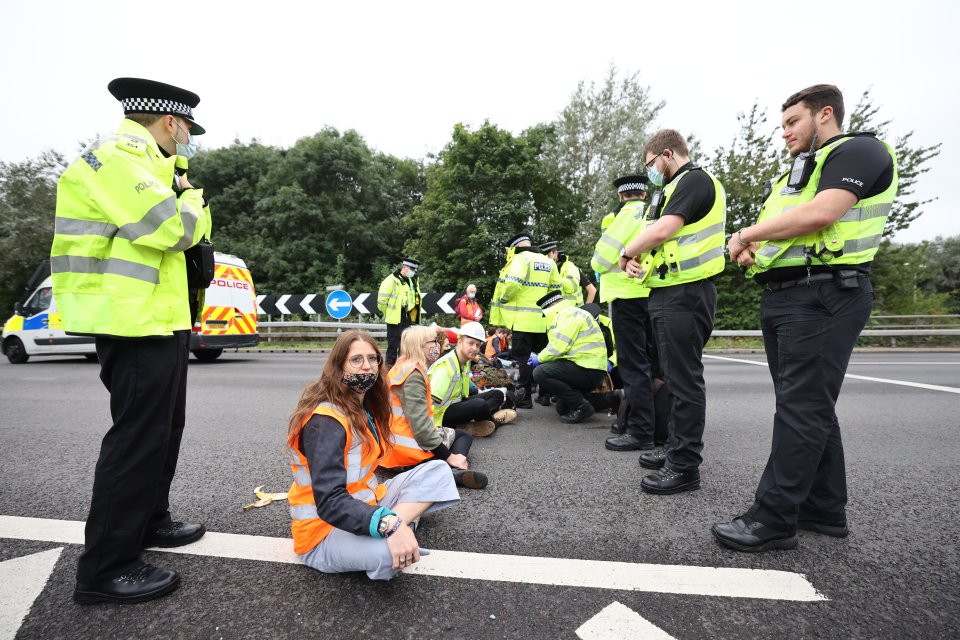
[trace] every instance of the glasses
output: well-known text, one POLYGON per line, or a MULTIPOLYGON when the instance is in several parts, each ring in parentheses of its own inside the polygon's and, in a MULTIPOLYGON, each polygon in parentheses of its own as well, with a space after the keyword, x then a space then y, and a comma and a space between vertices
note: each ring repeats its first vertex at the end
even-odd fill
POLYGON ((660 152, 660 153, 650 160, 649 162, 645 163, 645 167, 649 169, 653 164, 657 158, 663 155, 663 152, 660 152))
POLYGON ((437 340, 431 340, 429 341, 425 342, 424 341, 423 346, 426 346, 432 344, 438 344, 437 340))
POLYGON ((347 359, 347 362, 353 367, 358 369, 362 367, 365 361, 373 368, 379 367, 382 361, 382 356, 378 354, 372 354, 365 357, 362 355, 356 355, 347 359))

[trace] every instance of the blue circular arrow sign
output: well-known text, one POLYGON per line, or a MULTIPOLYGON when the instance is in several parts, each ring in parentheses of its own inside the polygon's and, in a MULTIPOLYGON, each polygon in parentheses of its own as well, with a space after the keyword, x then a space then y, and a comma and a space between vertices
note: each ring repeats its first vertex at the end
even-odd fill
POLYGON ((335 319, 339 320, 348 316, 352 308, 352 299, 349 293, 343 290, 335 290, 326 296, 325 304, 327 313, 335 319))

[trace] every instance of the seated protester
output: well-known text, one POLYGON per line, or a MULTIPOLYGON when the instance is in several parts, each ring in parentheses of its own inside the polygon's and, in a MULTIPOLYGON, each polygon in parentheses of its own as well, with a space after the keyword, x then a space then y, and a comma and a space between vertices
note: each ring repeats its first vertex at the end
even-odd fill
POLYGON ((394 447, 380 461, 380 467, 403 470, 433 459, 443 460, 451 467, 456 485, 474 489, 483 489, 488 483, 484 473, 468 470, 467 456, 473 440, 472 436, 463 430, 436 426, 427 375, 427 366, 439 359, 439 348, 434 330, 428 327, 413 326, 406 329, 401 336, 398 360, 388 374, 392 412, 389 437, 394 447))
POLYGON ((491 328, 488 333, 488 336, 484 346, 483 356, 495 362, 498 359, 510 360, 511 358, 509 342, 507 336, 508 330, 500 328, 491 328))
POLYGON ((491 435, 495 429, 516 419, 516 411, 503 408, 506 398, 504 392, 496 389, 480 392, 470 398, 470 376, 471 364, 478 354, 484 339, 483 327, 478 323, 468 323, 462 327, 455 349, 442 357, 429 368, 428 372, 434 409, 435 425, 462 429, 476 437, 485 437, 491 435))
POLYGON ((538 303, 547 319, 548 328, 547 332, 548 344, 540 353, 531 355, 529 364, 534 367, 534 379, 541 391, 557 398, 556 409, 563 423, 582 423, 596 411, 583 395, 595 390, 605 378, 607 371, 607 352, 603 336, 597 322, 589 312, 575 306, 568 300, 564 299, 562 292, 552 292, 543 296, 538 303))
POLYGON ((290 419, 287 442, 294 479, 288 494, 295 551, 306 565, 326 573, 365 571, 369 578, 385 580, 419 560, 421 553, 412 526, 422 514, 456 505, 459 497, 449 466, 441 460, 430 460, 381 484, 374 474, 379 460, 393 448, 386 431, 391 413, 388 386, 382 369, 383 358, 373 338, 366 332, 351 330, 340 335, 331 351, 320 378, 303 389, 298 405, 290 419))

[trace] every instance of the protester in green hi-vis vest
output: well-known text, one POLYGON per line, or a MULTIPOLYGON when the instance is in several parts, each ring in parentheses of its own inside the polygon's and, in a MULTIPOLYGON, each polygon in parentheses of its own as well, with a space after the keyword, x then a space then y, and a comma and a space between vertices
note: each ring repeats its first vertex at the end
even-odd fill
POLYGON ((703 349, 712 332, 717 298, 715 284, 709 279, 724 269, 723 251, 725 240, 725 191, 717 179, 690 161, 686 141, 678 131, 666 129, 656 133, 646 145, 644 151, 649 180, 661 189, 650 198, 647 228, 628 243, 620 262, 625 271, 651 288, 649 308, 663 370, 672 397, 668 447, 641 454, 640 465, 657 471, 641 480, 641 490, 654 494, 670 494, 699 488, 706 410, 706 398, 702 358, 703 349))
POLYGON ((776 395, 772 449, 751 506, 739 519, 714 525, 711 532, 722 545, 744 552, 794 548, 798 543, 797 528, 839 538, 848 536, 846 475, 842 442, 835 407, 852 350, 871 313, 874 295, 869 275, 898 186, 897 158, 891 146, 869 133, 843 133, 844 102, 840 90, 832 85, 813 85, 791 96, 782 106, 783 137, 793 159, 789 170, 774 181, 756 224, 737 231, 728 242, 728 254, 763 286, 761 322, 767 359, 776 395))
POLYGON ((650 289, 635 278, 630 278, 620 266, 620 258, 625 244, 643 231, 647 223, 647 204, 645 199, 648 182, 646 176, 628 175, 615 179, 614 184, 620 202, 611 221, 597 242, 591 265, 600 275, 600 297, 602 302, 610 302, 613 332, 618 345, 618 367, 624 390, 625 411, 622 432, 618 421, 615 435, 606 439, 605 448, 614 451, 651 450, 655 448, 655 425, 653 379, 660 376, 658 358, 648 307, 650 289))
POLYGON ((95 336, 101 379, 110 394, 112 425, 103 438, 96 468, 90 510, 86 521, 84 550, 79 559, 74 599, 81 604, 142 602, 167 594, 179 585, 178 573, 142 562, 141 549, 152 546, 175 547, 191 543, 205 534, 204 524, 173 522, 169 509, 169 490, 175 472, 185 421, 187 363, 190 334, 200 306, 192 309, 190 290, 204 290, 213 276, 213 250, 209 243, 211 220, 202 189, 195 188, 187 177, 188 159, 197 151, 193 136, 205 133, 192 114, 200 99, 195 93, 156 81, 121 77, 110 82, 107 89, 122 105, 125 117, 115 135, 100 138, 85 148, 61 175, 58 183, 55 229, 50 261, 54 291, 67 333, 95 336))

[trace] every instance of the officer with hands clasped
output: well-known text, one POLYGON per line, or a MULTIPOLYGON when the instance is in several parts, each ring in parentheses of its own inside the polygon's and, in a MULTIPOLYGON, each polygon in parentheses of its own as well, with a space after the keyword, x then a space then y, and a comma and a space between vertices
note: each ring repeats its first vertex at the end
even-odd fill
MULTIPOLYGON (((188 273, 186 252, 210 235, 211 219, 201 189, 195 189, 186 177, 187 160, 197 150, 192 137, 205 132, 192 115, 200 97, 181 88, 148 80, 121 77, 108 84, 109 92, 122 103, 125 117, 115 135, 95 140, 61 175, 58 185, 54 241, 51 252, 52 281, 67 333, 95 336, 102 381, 109 392, 113 424, 102 440, 85 532, 85 548, 79 559, 74 599, 81 604, 104 602, 129 603, 145 601, 167 594, 179 585, 178 573, 143 563, 139 553, 148 546, 177 547, 197 540, 206 533, 203 524, 174 522, 169 514, 169 488, 175 472, 184 424, 189 337, 196 315, 189 296, 189 287, 205 288, 209 281, 188 273)), ((212 277, 212 245, 202 243, 211 249, 200 258, 207 277, 212 277)))
POLYGON ((382 282, 378 292, 377 305, 387 327, 386 365, 391 368, 398 358, 401 338, 404 329, 419 322, 422 298, 417 273, 421 263, 413 258, 404 257, 398 269, 388 275, 382 282))
POLYGON ((722 272, 724 264, 725 191, 717 179, 690 161, 686 141, 676 130, 658 131, 644 148, 649 181, 661 189, 651 197, 645 229, 626 245, 620 263, 629 276, 638 278, 651 288, 649 310, 665 380, 672 395, 667 448, 641 454, 640 465, 658 471, 642 479, 641 490, 655 494, 670 494, 699 488, 706 400, 702 358, 703 349, 712 332, 717 298, 716 289, 710 277, 722 272))
POLYGON ((870 314, 874 297, 869 274, 898 185, 896 156, 890 145, 868 133, 842 133, 844 106, 841 92, 833 85, 813 85, 789 97, 782 107, 783 136, 793 161, 790 170, 775 180, 756 224, 733 234, 728 243, 729 258, 748 268, 747 273, 765 288, 760 311, 765 350, 776 394, 772 450, 749 511, 732 521, 713 525, 712 533, 721 544, 737 550, 750 552, 794 548, 798 543, 797 528, 835 537, 848 536, 846 513, 847 492, 843 449, 835 406, 853 347, 870 314))

